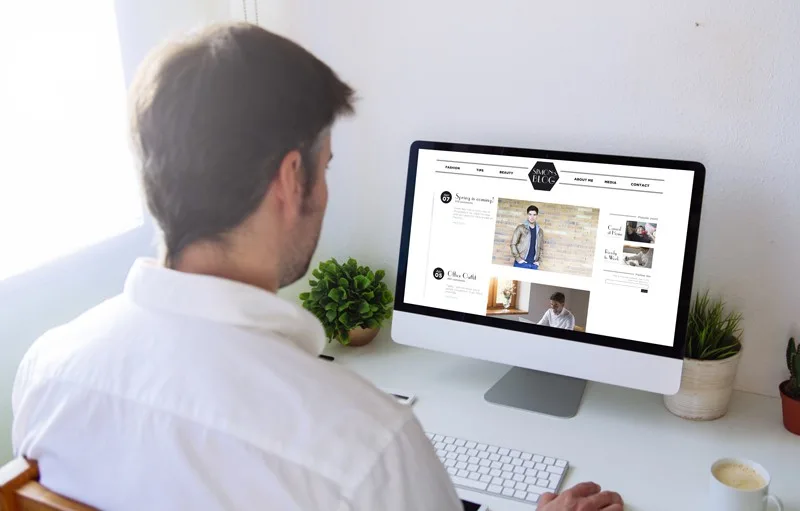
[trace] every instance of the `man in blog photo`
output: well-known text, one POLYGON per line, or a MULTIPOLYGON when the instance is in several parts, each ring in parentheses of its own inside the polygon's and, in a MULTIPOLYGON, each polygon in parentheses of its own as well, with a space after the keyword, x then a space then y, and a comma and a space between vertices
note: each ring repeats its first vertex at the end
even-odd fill
POLYGON ((537 222, 539 211, 538 207, 534 205, 530 205, 527 209, 527 217, 526 221, 516 227, 512 236, 510 245, 512 254, 514 258, 514 267, 532 269, 538 269, 541 257, 541 252, 543 241, 543 231, 537 222))
POLYGON ((550 297, 550 307, 537 324, 541 325, 570 330, 575 330, 575 317, 570 311, 565 308, 566 296, 561 292, 555 292, 550 297))

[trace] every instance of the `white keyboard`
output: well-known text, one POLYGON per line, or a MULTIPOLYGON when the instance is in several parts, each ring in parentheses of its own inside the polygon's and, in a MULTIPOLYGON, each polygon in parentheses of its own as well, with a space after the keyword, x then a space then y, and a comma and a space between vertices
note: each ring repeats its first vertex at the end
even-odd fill
POLYGON ((537 503, 541 494, 558 491, 569 466, 566 460, 541 455, 429 432, 427 434, 433 445, 439 458, 445 466, 455 486, 488 494, 533 504, 537 503))

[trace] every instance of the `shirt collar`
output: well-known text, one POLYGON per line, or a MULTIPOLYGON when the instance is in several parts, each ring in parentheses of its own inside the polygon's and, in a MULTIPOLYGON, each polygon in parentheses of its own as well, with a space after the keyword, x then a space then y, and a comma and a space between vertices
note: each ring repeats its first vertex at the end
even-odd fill
POLYGON ((315 356, 322 352, 325 344, 324 330, 317 318, 303 308, 260 288, 232 280, 212 276, 186 273, 166 268, 153 259, 141 258, 136 260, 129 273, 125 284, 124 293, 135 303, 143 308, 225 324, 275 335, 288 340, 305 351, 315 356))

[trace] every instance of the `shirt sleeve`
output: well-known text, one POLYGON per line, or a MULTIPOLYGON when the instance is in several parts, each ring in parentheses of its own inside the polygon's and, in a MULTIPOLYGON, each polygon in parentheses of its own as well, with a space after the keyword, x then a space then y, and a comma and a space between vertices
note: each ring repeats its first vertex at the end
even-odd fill
POLYGON ((574 315, 570 313, 568 320, 567 328, 570 330, 574 330, 575 328, 575 319, 574 315))
POLYGON ((550 310, 551 309, 548 309, 538 323, 540 325, 550 326, 549 318, 550 310))
POLYGON ((412 416, 396 434, 389 444, 378 457, 372 468, 357 487, 347 509, 355 511, 405 511, 409 510, 424 511, 462 511, 462 506, 449 477, 416 417, 412 416))

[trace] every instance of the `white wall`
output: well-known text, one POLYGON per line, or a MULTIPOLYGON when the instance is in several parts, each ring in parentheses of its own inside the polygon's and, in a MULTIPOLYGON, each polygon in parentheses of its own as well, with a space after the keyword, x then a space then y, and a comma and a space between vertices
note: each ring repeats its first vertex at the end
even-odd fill
MULTIPOLYGON (((719 292, 746 315, 745 349, 737 387, 774 396, 784 375, 783 348, 790 332, 797 333, 800 308, 800 280, 797 191, 800 187, 800 63, 797 54, 800 29, 800 2, 785 0, 578 1, 508 0, 407 0, 402 2, 262 0, 260 4, 291 15, 292 22, 271 25, 309 47, 357 88, 361 97, 357 117, 334 131, 334 159, 329 180, 332 196, 318 257, 354 255, 372 264, 385 264, 394 278, 400 232, 408 146, 416 138, 698 160, 706 163, 708 175, 695 284, 719 292)), ((296 285, 285 292, 292 296, 304 286, 296 285)), ((262 24, 270 28, 272 20, 262 18, 262 24)))
MULTIPOLYGON (((149 218, 146 226, 23 275, 0 282, 0 390, 0 465, 11 458, 10 433, 11 415, 10 396, 17 365, 32 342, 46 330, 70 320, 85 310, 120 291, 130 265, 137 256, 154 254, 154 232, 149 218)), ((126 76, 129 82, 136 67, 149 48, 167 36, 184 29, 195 27, 216 19, 224 19, 228 14, 227 0, 206 0, 202 1, 182 0, 116 0, 117 11, 126 76)))

